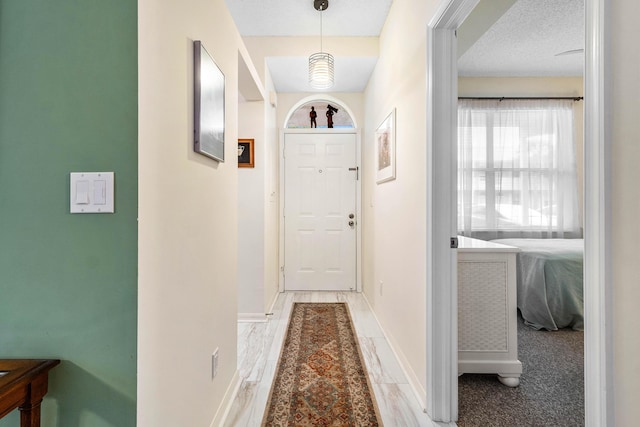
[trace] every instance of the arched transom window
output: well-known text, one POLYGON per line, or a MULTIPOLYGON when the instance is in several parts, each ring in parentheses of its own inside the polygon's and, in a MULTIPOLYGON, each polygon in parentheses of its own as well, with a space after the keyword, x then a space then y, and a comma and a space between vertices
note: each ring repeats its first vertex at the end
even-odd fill
POLYGON ((348 111, 340 105, 334 101, 320 100, 315 100, 306 103, 297 108, 291 115, 286 125, 287 128, 311 128, 311 118, 310 113, 315 110, 316 116, 316 128, 328 128, 329 117, 326 115, 330 114, 333 122, 333 128, 354 128, 354 121, 348 111))

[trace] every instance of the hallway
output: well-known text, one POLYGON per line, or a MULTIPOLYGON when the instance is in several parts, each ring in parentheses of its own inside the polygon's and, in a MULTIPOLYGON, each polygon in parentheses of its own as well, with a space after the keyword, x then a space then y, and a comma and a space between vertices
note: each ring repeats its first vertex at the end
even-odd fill
POLYGON ((424 426, 434 425, 423 412, 401 368, 383 334, 364 296, 360 293, 342 292, 290 292, 279 294, 270 321, 265 323, 238 323, 238 369, 242 380, 242 384, 225 423, 225 427, 258 427, 262 419, 293 302, 347 302, 349 307, 369 376, 384 425, 403 427, 424 426))

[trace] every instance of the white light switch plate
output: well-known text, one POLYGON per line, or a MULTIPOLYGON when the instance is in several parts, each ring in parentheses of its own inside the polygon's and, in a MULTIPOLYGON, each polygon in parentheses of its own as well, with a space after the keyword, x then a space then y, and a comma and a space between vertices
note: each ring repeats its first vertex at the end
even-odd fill
POLYGON ((70 173, 70 213, 114 213, 114 172, 77 172, 75 173, 70 173))

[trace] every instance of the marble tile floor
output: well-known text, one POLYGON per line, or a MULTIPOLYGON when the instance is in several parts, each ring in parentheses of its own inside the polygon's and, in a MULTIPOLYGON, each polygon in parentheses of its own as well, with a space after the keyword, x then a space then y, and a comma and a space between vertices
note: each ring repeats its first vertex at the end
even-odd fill
POLYGON ((242 382, 240 389, 225 422, 224 427, 259 427, 262 420, 284 337, 293 302, 347 302, 350 310, 374 393, 384 425, 390 427, 436 426, 423 411, 363 295, 352 292, 288 292, 279 294, 268 322, 242 322, 238 324, 238 367, 242 382))

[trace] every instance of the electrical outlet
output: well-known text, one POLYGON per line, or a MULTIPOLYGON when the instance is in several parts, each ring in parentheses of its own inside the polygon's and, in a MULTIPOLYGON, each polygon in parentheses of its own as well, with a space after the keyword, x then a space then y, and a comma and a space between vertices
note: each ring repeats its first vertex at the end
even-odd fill
POLYGON ((218 370, 219 350, 220 349, 216 348, 212 355, 212 379, 216 377, 218 370))

